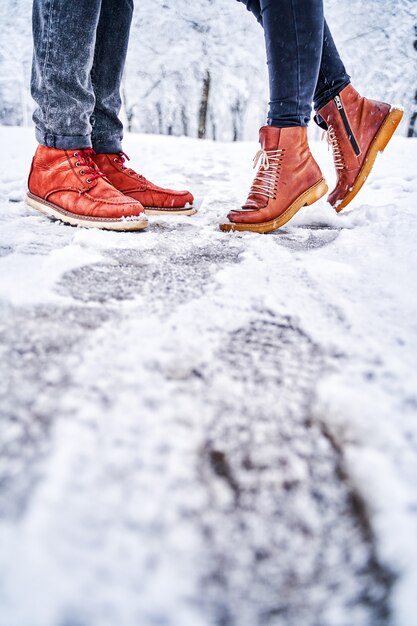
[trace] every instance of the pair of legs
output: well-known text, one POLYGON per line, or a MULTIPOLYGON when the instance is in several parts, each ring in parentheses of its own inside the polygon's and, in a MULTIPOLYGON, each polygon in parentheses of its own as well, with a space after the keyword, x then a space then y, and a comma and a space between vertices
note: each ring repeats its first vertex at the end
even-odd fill
POLYGON ((29 190, 27 201, 33 208, 70 224, 118 230, 139 230, 147 226, 146 214, 193 214, 193 196, 187 191, 176 191, 158 187, 126 165, 127 156, 122 152, 123 126, 119 118, 121 103, 120 89, 126 56, 133 11, 133 0, 33 0, 33 32, 34 48, 31 90, 38 107, 33 115, 39 146, 33 160, 28 184, 29 190))
POLYGON ((353 88, 324 17, 322 0, 241 0, 264 28, 270 87, 269 123, 260 130, 261 149, 254 160, 259 166, 246 202, 241 209, 231 211, 228 216, 229 222, 219 226, 223 231, 238 230, 266 233, 283 226, 303 207, 314 203, 326 194, 328 189, 325 179, 309 148, 306 127, 310 120, 313 102, 317 114, 315 120, 327 133, 328 142, 332 145, 337 178, 336 186, 328 197, 328 202, 339 212, 353 200, 367 178, 378 153, 383 151, 398 125, 403 114, 401 110, 383 102, 377 102, 363 97, 353 88))
POLYGON ((121 108, 120 87, 128 45, 133 9, 133 0, 79 0, 72 2, 65 0, 33 0, 33 33, 34 47, 31 90, 38 107, 34 114, 37 141, 44 146, 60 149, 75 149, 92 148, 99 153, 119 153, 122 149, 123 126, 118 117, 121 108))
POLYGON ((267 124, 277 127, 307 126, 310 120, 312 103, 317 111, 338 94, 350 82, 350 78, 340 57, 323 13, 323 0, 240 0, 255 17, 264 29, 269 76, 270 92, 270 106, 267 124))
POLYGON ((317 114, 315 120, 327 133, 327 139, 332 146, 337 178, 336 186, 328 196, 328 202, 339 212, 355 197, 366 180, 378 153, 384 150, 402 117, 402 111, 385 103, 373 101, 363 97, 353 88, 337 50, 323 13, 323 0, 241 0, 264 28, 270 87, 270 103, 267 126, 260 129, 261 148, 254 159, 259 166, 246 202, 241 209, 231 211, 228 216, 230 222, 220 225, 223 231, 236 230, 258 232, 269 232, 283 226, 304 206, 313 204, 328 192, 327 184, 309 148, 306 129, 310 119, 313 102, 317 114))

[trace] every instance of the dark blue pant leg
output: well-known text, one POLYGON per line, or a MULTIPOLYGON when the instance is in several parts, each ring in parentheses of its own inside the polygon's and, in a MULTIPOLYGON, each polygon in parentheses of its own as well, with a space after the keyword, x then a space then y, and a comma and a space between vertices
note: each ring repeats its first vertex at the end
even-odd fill
POLYGON ((268 124, 287 127, 289 119, 292 125, 306 125, 310 116, 311 102, 314 101, 315 110, 319 109, 342 90, 350 81, 339 55, 328 26, 324 19, 321 27, 322 6, 314 0, 301 0, 292 6, 297 10, 291 13, 289 0, 285 0, 266 3, 262 0, 241 0, 264 28, 267 47, 268 66, 270 77, 271 105, 268 124), (303 87, 297 90, 297 102, 292 101, 282 102, 283 98, 290 88, 295 85, 300 68, 301 57, 301 72, 300 79, 306 81, 303 87), (308 37, 308 32, 317 26, 318 19, 318 32, 321 36, 319 69, 317 69, 317 50, 310 57, 306 52, 311 50, 320 38, 315 36, 308 37), (268 16, 264 12, 265 4, 273 5, 273 10, 268 16), (280 53, 287 46, 291 53, 280 57, 280 53), (281 17, 281 25, 278 19, 271 19, 271 13, 281 17), (294 30, 294 23, 298 19, 299 28, 294 30), (312 11, 316 19, 308 21, 312 11), (303 36, 297 39, 294 35, 300 33, 300 28, 303 36), (304 116, 304 120, 300 118, 300 111, 304 116), (268 53, 272 49, 276 52, 268 53))
POLYGON ((314 95, 314 107, 317 112, 320 109, 338 94, 344 87, 350 83, 350 78, 341 59, 327 23, 325 20, 324 25, 323 48, 318 80, 314 95))
POLYGON ((311 117, 311 108, 315 89, 318 79, 322 50, 324 23, 323 0, 260 0, 262 20, 265 35, 267 62, 269 67, 270 103, 268 118, 268 125, 282 127, 307 126, 311 117))
POLYGON ((93 68, 91 74, 92 82, 95 95, 95 108, 91 118, 92 126, 92 144, 95 151, 99 153, 116 153, 122 151, 123 126, 118 116, 121 108, 121 101, 120 88, 124 69, 133 12, 133 0, 102 0, 101 12, 98 26, 93 68))

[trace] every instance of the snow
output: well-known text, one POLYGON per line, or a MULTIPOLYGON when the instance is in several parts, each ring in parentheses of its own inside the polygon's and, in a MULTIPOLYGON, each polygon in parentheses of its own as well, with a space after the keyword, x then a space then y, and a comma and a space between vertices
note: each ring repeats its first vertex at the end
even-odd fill
MULTIPOLYGON (((191 218, 151 218, 147 232, 116 233, 67 227, 34 212, 23 203, 25 181, 35 143, 29 130, 1 127, 0 140, 7 148, 0 157, 0 502, 0 626, 91 626, 261 624, 308 626, 415 625, 417 610, 417 370, 416 219, 417 197, 417 140, 396 137, 376 164, 366 186, 348 208, 337 215, 324 200, 303 210, 284 228, 269 235, 219 232, 218 224, 232 207, 241 205, 250 184, 255 142, 230 144, 171 137, 127 135, 125 147, 134 167, 158 183, 192 189, 198 197, 199 213, 191 218)), ((311 145, 330 185, 334 180, 331 156, 324 141, 311 145)))

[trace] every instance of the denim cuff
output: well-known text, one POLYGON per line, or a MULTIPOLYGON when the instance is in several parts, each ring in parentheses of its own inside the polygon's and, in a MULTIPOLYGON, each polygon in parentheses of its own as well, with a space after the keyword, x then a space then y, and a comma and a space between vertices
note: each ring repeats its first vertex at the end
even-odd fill
POLYGON ((115 136, 100 134, 95 135, 93 132, 92 139, 92 146, 96 153, 101 154, 116 154, 122 151, 122 136, 115 136))
POLYGON ((76 136, 65 136, 57 135, 43 131, 37 127, 36 128, 35 132, 38 143, 48 147, 64 150, 91 148, 92 146, 91 138, 89 135, 83 136, 84 135, 76 136))
POLYGON ((293 117, 295 118, 282 120, 275 118, 267 118, 267 125, 278 128, 304 127, 308 127, 304 117, 298 116, 293 117))

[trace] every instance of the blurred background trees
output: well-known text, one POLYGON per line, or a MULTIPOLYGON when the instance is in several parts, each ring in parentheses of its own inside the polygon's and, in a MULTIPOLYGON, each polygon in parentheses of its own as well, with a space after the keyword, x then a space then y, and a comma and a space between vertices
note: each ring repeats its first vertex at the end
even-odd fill
POLYGON ((11 0, 0 3, 0 124, 17 125, 28 125, 31 121, 31 114, 34 106, 30 96, 29 83, 32 45, 31 34, 30 5, 28 1, 11 0))
MULTIPOLYGON (((142 0, 137 3, 123 88, 123 118, 129 131, 180 135, 223 140, 255 139, 259 126, 265 122, 268 96, 266 68, 262 29, 243 5, 233 0, 142 0)), ((402 134, 410 136, 417 134, 417 43, 417 0, 368 0, 365 6, 362 0, 350 0, 349 4, 336 0, 326 0, 326 14, 344 61, 356 87, 367 95, 403 104, 406 110, 402 134)), ((29 125, 33 105, 29 90, 31 47, 30 13, 32 0, 10 0, 0 5, 0 124, 29 125)))

